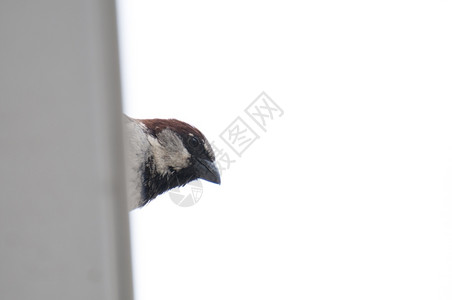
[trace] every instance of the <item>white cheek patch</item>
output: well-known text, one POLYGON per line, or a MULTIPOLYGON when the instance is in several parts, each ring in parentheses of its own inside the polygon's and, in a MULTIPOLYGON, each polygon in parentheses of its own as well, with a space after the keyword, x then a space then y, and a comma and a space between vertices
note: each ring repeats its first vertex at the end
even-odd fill
POLYGON ((152 153, 157 172, 161 174, 165 174, 169 172, 170 168, 175 170, 179 170, 184 168, 188 166, 189 162, 190 154, 187 150, 183 144, 182 140, 172 131, 168 129, 163 129, 158 135, 158 139, 148 135, 148 140, 152 147, 152 153))

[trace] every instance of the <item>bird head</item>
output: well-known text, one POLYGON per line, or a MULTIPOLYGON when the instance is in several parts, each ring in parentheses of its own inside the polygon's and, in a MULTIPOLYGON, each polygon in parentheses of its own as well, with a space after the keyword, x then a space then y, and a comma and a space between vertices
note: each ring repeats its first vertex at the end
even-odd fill
POLYGON ((184 122, 173 119, 150 119, 146 120, 137 120, 144 125, 150 150, 150 155, 145 165, 143 182, 144 186, 143 191, 143 199, 149 199, 145 202, 170 189, 178 186, 182 186, 193 180, 200 179, 219 184, 221 181, 219 172, 215 164, 215 156, 211 146, 203 134, 196 128, 184 122))

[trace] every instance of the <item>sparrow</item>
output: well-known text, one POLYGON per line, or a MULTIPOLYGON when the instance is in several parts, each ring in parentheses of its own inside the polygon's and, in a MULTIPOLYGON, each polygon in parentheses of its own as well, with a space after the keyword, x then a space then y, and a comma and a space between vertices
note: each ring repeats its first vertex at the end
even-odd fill
POLYGON ((173 188, 183 186, 193 180, 202 179, 217 184, 221 183, 220 175, 215 163, 215 156, 211 146, 203 134, 196 128, 184 122, 174 119, 134 119, 124 115, 123 119, 125 130, 127 194, 127 201, 129 210, 144 206, 159 195, 173 188))

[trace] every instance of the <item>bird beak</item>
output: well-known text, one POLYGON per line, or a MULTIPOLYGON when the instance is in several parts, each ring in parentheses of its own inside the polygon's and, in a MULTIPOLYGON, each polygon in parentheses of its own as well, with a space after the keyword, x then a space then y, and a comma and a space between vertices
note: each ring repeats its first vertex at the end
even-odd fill
POLYGON ((213 183, 220 184, 221 180, 220 175, 218 169, 214 163, 208 160, 204 159, 196 159, 195 164, 194 162, 194 167, 199 178, 213 183))

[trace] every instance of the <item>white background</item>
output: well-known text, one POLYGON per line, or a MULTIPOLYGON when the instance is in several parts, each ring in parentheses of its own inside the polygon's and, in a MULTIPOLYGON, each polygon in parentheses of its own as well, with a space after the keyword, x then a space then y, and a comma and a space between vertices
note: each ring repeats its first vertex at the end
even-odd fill
POLYGON ((230 155, 237 160, 223 175, 221 186, 203 182, 204 192, 200 202, 188 209, 175 205, 166 193, 142 209, 131 213, 135 290, 137 299, 452 299, 452 17, 451 1, 150 1, 120 0, 118 4, 122 58, 124 109, 130 116, 142 118, 177 118, 195 125, 210 139, 221 142, 218 135, 264 90, 284 111, 284 115, 270 123, 266 133, 256 130, 262 136, 239 158, 230 155))

